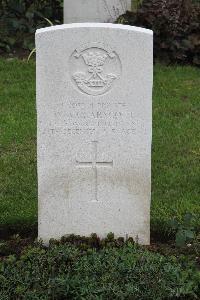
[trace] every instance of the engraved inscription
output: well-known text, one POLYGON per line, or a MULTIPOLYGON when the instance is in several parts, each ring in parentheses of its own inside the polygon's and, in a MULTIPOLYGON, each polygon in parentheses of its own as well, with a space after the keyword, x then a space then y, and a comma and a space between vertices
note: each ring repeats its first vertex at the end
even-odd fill
POLYGON ((58 120, 56 126, 52 124, 49 125, 49 130, 52 135, 84 135, 95 136, 99 133, 106 135, 127 135, 131 136, 136 135, 145 135, 147 131, 144 120, 140 119, 135 113, 129 109, 129 105, 127 103, 118 101, 110 103, 111 102, 79 102, 79 101, 74 102, 69 101, 65 108, 60 107, 59 111, 54 113, 56 119, 58 120))
POLYGON ((113 167, 113 161, 98 161, 97 157, 98 151, 97 147, 98 145, 98 141, 92 141, 93 149, 93 157, 92 161, 87 161, 81 162, 78 160, 76 160, 77 166, 77 167, 81 167, 85 168, 89 167, 93 169, 94 173, 94 178, 95 182, 94 187, 94 197, 92 201, 93 202, 97 202, 98 200, 98 167, 113 167))
POLYGON ((105 45, 102 43, 95 43, 84 45, 74 51, 70 59, 70 64, 71 76, 72 80, 79 89, 86 94, 95 96, 103 94, 113 87, 116 80, 120 77, 121 71, 121 64, 118 56, 110 47, 105 45))

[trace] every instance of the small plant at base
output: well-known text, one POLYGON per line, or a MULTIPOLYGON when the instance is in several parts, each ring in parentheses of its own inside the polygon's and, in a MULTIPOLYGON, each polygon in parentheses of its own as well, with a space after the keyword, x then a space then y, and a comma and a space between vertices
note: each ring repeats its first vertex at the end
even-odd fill
POLYGON ((192 222, 194 218, 194 217, 192 214, 188 213, 184 215, 183 222, 180 222, 175 218, 170 221, 170 225, 172 228, 172 229, 176 231, 176 240, 175 238, 176 245, 177 247, 181 247, 185 246, 193 241, 194 241, 196 234, 195 236, 195 232, 192 222))

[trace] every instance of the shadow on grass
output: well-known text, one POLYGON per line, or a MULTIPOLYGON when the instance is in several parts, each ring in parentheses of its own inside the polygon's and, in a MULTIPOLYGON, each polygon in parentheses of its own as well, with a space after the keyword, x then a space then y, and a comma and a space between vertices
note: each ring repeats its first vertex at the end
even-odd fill
POLYGON ((22 223, 14 224, 8 224, 0 225, 0 239, 8 240, 11 236, 16 235, 18 234, 20 237, 25 238, 29 237, 32 238, 36 238, 38 235, 38 225, 36 222, 31 224, 27 224, 20 222, 22 223))

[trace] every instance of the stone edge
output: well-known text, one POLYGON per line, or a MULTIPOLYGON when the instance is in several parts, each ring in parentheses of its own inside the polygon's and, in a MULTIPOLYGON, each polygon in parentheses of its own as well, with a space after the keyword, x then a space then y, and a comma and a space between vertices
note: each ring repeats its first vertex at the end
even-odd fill
POLYGON ((118 24, 106 23, 74 23, 70 24, 67 24, 52 26, 39 29, 36 31, 36 35, 44 33, 49 32, 66 29, 83 28, 102 28, 109 29, 107 28, 116 29, 128 30, 140 33, 148 34, 149 35, 153 35, 153 31, 151 30, 139 27, 127 25, 118 24))

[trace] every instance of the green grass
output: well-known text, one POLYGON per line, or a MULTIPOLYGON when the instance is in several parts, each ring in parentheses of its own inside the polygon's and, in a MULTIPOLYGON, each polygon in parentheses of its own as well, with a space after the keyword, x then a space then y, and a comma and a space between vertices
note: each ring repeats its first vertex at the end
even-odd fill
POLYGON ((200 230, 200 131, 200 69, 189 67, 167 67, 159 65, 155 68, 153 104, 153 144, 152 167, 152 208, 151 215, 152 229, 159 232, 163 232, 167 227, 168 220, 174 216, 181 219, 188 211, 196 216, 196 225, 200 230))
MULTIPOLYGON (((200 229, 200 154, 200 70, 192 67, 168 67, 156 64, 154 75, 153 120, 153 144, 152 167, 152 195, 151 222, 152 232, 163 235, 168 228, 168 221, 176 215, 180 220, 186 212, 190 212, 196 216, 195 224, 200 229)), ((0 221, 0 227, 5 228, 11 226, 29 226, 37 222, 37 192, 36 159, 36 120, 35 97, 35 63, 31 61, 28 65, 25 61, 16 60, 8 61, 0 58, 0 93, 2 130, 1 137, 1 178, 0 221)))
POLYGON ((0 212, 0 226, 5 225, 28 224, 34 223, 37 218, 37 194, 36 171, 36 122, 35 99, 35 67, 34 63, 28 63, 16 60, 12 61, 0 60, 0 94, 2 131, 1 136, 1 189, 0 212))

